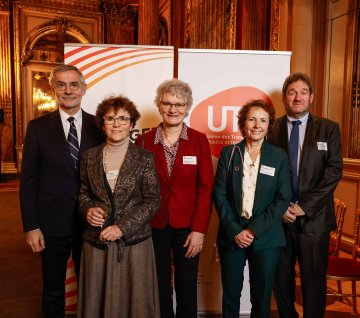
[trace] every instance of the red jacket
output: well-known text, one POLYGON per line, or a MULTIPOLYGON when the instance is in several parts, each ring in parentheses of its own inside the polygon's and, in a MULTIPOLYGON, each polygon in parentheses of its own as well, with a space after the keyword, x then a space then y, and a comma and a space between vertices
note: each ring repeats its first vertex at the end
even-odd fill
POLYGON ((211 194, 213 182, 213 172, 212 161, 209 143, 205 135, 195 130, 187 127, 188 140, 180 139, 179 145, 172 172, 171 178, 168 173, 164 151, 162 144, 154 144, 156 127, 144 135, 139 136, 136 141, 136 145, 143 146, 154 154, 154 158, 158 173, 160 182, 161 194, 161 203, 158 211, 153 218, 151 222, 152 227, 158 229, 162 229, 168 224, 175 228, 191 228, 192 231, 206 233, 210 221, 211 211, 211 194))

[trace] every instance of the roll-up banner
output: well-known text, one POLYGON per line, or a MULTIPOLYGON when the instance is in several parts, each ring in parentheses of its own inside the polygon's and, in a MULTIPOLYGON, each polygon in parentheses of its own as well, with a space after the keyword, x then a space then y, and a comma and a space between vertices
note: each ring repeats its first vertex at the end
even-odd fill
POLYGON ((141 117, 132 133, 131 138, 133 142, 141 129, 147 130, 160 124, 161 118, 154 103, 156 89, 164 80, 173 78, 174 52, 173 47, 159 46, 140 46, 118 45, 72 44, 65 44, 64 55, 65 63, 73 65, 79 68, 84 75, 87 85, 87 91, 82 100, 82 108, 89 113, 94 114, 98 105, 104 98, 121 94, 127 97, 133 101, 137 107, 141 117))
MULTIPOLYGON (((272 104, 275 108, 277 117, 284 113, 281 96, 282 84, 284 80, 290 73, 290 52, 268 51, 209 50, 195 49, 179 49, 178 72, 178 78, 189 83, 193 91, 194 103, 189 115, 186 119, 188 125, 206 134, 210 143, 213 160, 214 172, 216 168, 219 155, 223 146, 239 142, 242 138, 237 125, 237 115, 242 105, 251 99, 262 99, 272 104)), ((221 313, 221 301, 222 293, 219 262, 216 243, 216 236, 218 225, 218 219, 215 209, 212 216, 209 230, 205 238, 205 245, 200 258, 198 284, 198 309, 200 314, 207 313, 217 314, 221 313)), ((245 268, 244 286, 241 298, 240 313, 242 317, 248 317, 251 310, 249 281, 247 268, 245 268)))
MULTIPOLYGON (((274 106, 278 118, 283 112, 281 97, 282 83, 290 71, 291 52, 179 49, 178 78, 189 83, 193 91, 194 103, 189 115, 185 120, 188 125, 206 134, 210 143, 215 171, 221 148, 225 145, 239 142, 242 138, 237 127, 237 112, 250 99, 264 99, 274 106)), ((136 139, 137 134, 148 130, 160 124, 161 118, 154 103, 156 88, 164 80, 173 78, 174 47, 82 44, 65 44, 65 63, 77 66, 83 73, 88 85, 86 94, 83 98, 82 105, 85 111, 94 114, 98 104, 106 97, 122 94, 131 99, 138 107, 141 117, 131 136, 132 140, 136 139)), ((198 283, 198 306, 199 316, 208 315, 221 316, 221 302, 222 292, 220 274, 220 266, 217 253, 216 238, 218 219, 215 211, 213 211, 209 230, 205 239, 205 244, 200 260, 198 283)), ((242 317, 247 317, 251 309, 248 280, 248 271, 246 268, 240 311, 242 317)))
MULTIPOLYGON (((174 51, 173 47, 138 46, 116 45, 76 44, 65 44, 64 53, 64 62, 78 67, 83 74, 87 85, 87 90, 85 95, 82 100, 82 108, 89 113, 94 114, 98 105, 103 99, 112 95, 124 95, 133 101, 141 115, 141 117, 131 135, 132 142, 136 139, 137 135, 158 125, 161 120, 161 118, 153 102, 157 86, 165 80, 173 78, 174 51)), ((76 277, 71 259, 68 264, 66 283, 65 305, 66 313, 71 314, 76 313, 77 301, 77 292, 76 277)))

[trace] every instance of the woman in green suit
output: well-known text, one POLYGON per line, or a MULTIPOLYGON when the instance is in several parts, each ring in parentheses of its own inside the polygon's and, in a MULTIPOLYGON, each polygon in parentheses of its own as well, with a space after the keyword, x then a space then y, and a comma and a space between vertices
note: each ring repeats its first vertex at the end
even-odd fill
POLYGON ((219 217, 218 244, 221 266, 221 272, 223 291, 222 309, 224 318, 239 317, 241 291, 243 286, 244 270, 247 260, 249 265, 251 304, 252 302, 251 317, 261 318, 270 317, 270 308, 273 280, 280 253, 280 247, 286 244, 281 220, 289 205, 291 198, 291 190, 289 164, 285 151, 266 142, 266 136, 272 126, 275 116, 275 111, 269 104, 261 100, 253 100, 243 106, 238 115, 238 125, 244 138, 239 144, 224 147, 219 158, 213 193, 215 206, 219 217))

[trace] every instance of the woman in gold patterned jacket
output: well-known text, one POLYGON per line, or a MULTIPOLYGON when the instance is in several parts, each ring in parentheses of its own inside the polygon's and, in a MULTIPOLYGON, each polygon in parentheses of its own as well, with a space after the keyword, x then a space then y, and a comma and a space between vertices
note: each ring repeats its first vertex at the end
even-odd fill
POLYGON ((80 167, 81 179, 81 188, 79 198, 81 215, 87 221, 83 234, 84 243, 80 270, 78 304, 78 317, 121 317, 128 318, 142 317, 155 318, 160 317, 155 260, 151 235, 150 221, 159 207, 160 193, 157 174, 151 153, 131 143, 129 135, 140 115, 135 106, 129 99, 121 96, 105 99, 97 108, 95 120, 107 137, 107 141, 102 145, 91 149, 83 154, 80 167))

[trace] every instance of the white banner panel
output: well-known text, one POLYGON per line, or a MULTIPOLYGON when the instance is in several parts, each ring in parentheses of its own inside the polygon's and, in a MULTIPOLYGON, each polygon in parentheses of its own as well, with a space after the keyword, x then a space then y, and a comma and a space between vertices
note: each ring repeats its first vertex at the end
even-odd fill
MULTIPOLYGON (((84 75, 87 85, 87 91, 82 100, 82 108, 88 112, 94 114, 98 105, 103 99, 112 95, 124 95, 132 100, 137 107, 141 117, 132 133, 131 138, 134 142, 138 133, 156 126, 160 123, 161 118, 154 103, 157 86, 165 80, 173 78, 174 52, 173 47, 139 46, 111 45, 83 44, 65 44, 64 53, 64 60, 66 64, 70 64, 79 68, 84 75)), ((76 301, 73 297, 78 287, 71 285, 76 280, 74 271, 68 267, 66 287, 70 289, 70 284, 73 289, 65 294, 66 308, 67 313, 71 313, 71 309, 76 310, 76 301)))
POLYGON ((161 119, 154 104, 154 100, 156 89, 160 83, 167 79, 173 78, 174 51, 173 47, 155 46, 104 45, 90 44, 65 44, 64 55, 65 63, 73 65, 79 68, 84 75, 87 85, 87 91, 82 100, 82 107, 89 113, 94 114, 98 105, 103 99, 112 95, 117 95, 122 94, 131 99, 136 104, 141 116, 131 140, 134 140, 138 132, 139 128, 146 129, 151 128, 158 125, 161 119))
MULTIPOLYGON (((178 77, 190 84, 193 90, 194 103, 190 115, 186 120, 188 125, 207 134, 211 146, 214 167, 216 167, 219 154, 223 145, 238 142, 241 138, 237 128, 236 114, 242 105, 251 98, 262 98, 272 103, 278 116, 283 113, 281 98, 281 88, 283 81, 290 71, 290 52, 276 52, 179 49, 178 77)), ((94 114, 97 106, 105 97, 122 94, 130 98, 137 105, 141 117, 132 137, 133 141, 138 133, 156 126, 162 120, 154 104, 155 91, 159 84, 165 80, 173 78, 174 52, 172 47, 79 44, 65 44, 65 63, 77 66, 84 74, 88 87, 82 102, 83 108, 90 113, 94 114)), ((221 288, 220 269, 216 247, 216 235, 218 224, 216 212, 213 211, 210 227, 201 256, 198 283, 198 313, 221 313, 221 288)), ((247 315, 251 308, 247 281, 248 273, 246 269, 243 294, 241 301, 241 316, 247 315)))
MULTIPOLYGON (((242 138, 237 126, 237 114, 242 105, 251 99, 263 99, 271 103, 275 108, 277 117, 284 113, 281 98, 281 91, 283 82, 290 72, 290 52, 266 51, 207 50, 193 49, 179 49, 178 78, 189 83, 193 90, 194 103, 189 116, 185 121, 192 127, 207 134, 211 147, 214 167, 216 167, 221 148, 225 145, 239 142, 242 138)), ((221 288, 220 267, 216 245, 216 237, 218 225, 217 211, 213 211, 209 231, 206 237, 204 249, 201 253, 198 286, 198 306, 199 312, 206 312, 221 313, 221 302, 222 292, 221 288)), ((251 309, 248 279, 248 271, 246 268, 240 310, 241 316, 247 316, 251 309)))

